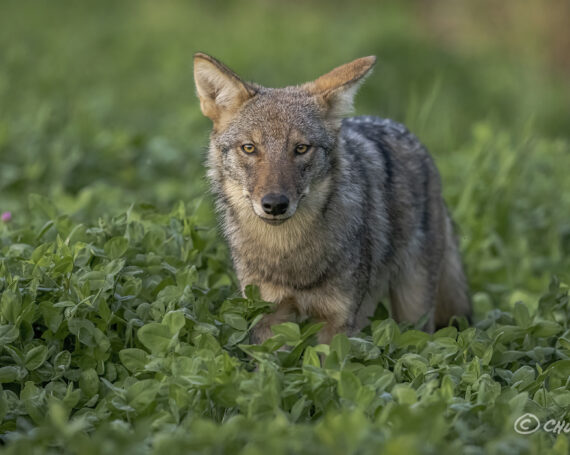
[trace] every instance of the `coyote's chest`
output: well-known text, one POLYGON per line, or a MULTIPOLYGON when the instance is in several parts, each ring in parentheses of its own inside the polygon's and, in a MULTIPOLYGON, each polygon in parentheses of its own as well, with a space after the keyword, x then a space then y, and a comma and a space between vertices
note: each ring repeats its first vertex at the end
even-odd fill
POLYGON ((317 229, 303 229, 303 225, 308 221, 299 219, 290 220, 280 226, 270 226, 260 220, 249 220, 249 223, 236 226, 229 238, 233 258, 239 275, 246 278, 252 283, 270 283, 277 286, 293 289, 302 290, 319 279, 326 271, 328 264, 325 243, 324 234, 317 229))

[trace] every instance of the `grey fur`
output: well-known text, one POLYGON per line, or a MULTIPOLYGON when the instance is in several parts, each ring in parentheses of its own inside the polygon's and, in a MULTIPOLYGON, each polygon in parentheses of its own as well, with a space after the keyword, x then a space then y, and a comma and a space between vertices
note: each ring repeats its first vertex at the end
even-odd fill
MULTIPOLYGON (((260 342, 270 336, 270 325, 299 317, 309 317, 327 322, 319 337, 326 343, 338 332, 355 333, 365 326, 379 301, 386 296, 390 296, 392 315, 399 321, 415 322, 431 310, 424 330, 433 331, 436 326, 446 325, 452 315, 471 315, 466 282, 448 214, 442 199, 440 178, 433 161, 425 148, 403 125, 390 120, 368 116, 339 119, 307 85, 274 89, 243 83, 247 90, 246 98, 231 115, 225 112, 224 122, 214 120, 208 159, 208 175, 215 193, 224 233, 230 245, 235 268, 242 286, 257 284, 264 299, 275 302, 275 311, 264 318, 255 328, 253 340, 260 342), (268 219, 260 207, 260 198, 271 191, 285 194, 291 202, 286 214, 268 219), (293 149, 297 143, 311 144, 310 152, 296 156, 293 149), (245 143, 255 144, 256 152, 252 157, 239 149, 245 143)), ((349 82, 360 80, 365 72, 361 69, 349 82)), ((234 72, 222 74, 236 84, 234 72)))

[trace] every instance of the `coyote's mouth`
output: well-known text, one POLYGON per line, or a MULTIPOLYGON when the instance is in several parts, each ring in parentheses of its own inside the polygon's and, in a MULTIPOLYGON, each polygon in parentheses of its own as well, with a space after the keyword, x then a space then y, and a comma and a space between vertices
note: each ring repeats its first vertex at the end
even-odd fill
POLYGON ((263 217, 258 215, 260 219, 267 223, 271 225, 280 225, 282 224, 291 218, 292 217, 282 218, 273 218, 263 217))

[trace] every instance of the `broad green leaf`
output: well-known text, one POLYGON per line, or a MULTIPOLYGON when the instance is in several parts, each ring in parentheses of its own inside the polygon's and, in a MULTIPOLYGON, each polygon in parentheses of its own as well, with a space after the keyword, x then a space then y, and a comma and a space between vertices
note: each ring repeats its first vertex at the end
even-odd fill
POLYGON ((307 365, 315 367, 320 367, 320 360, 318 355, 314 348, 312 346, 308 346, 305 350, 303 354, 303 366, 307 366, 307 365))
POLYGON ((69 330, 72 334, 76 335, 80 342, 90 347, 96 346, 95 331, 96 330, 94 325, 91 321, 84 319, 80 319, 77 318, 68 320, 68 326, 69 330))
POLYGON ((559 360, 549 365, 544 371, 551 376, 556 377, 560 379, 566 380, 566 379, 570 378, 570 360, 559 360))
POLYGON ((48 301, 40 302, 39 309, 48 328, 54 333, 57 332, 63 321, 63 316, 61 308, 55 306, 52 302, 48 301))
POLYGON ((404 384, 396 384, 393 388, 391 393, 399 403, 411 405, 415 403, 418 399, 417 394, 415 390, 409 386, 404 384))
POLYGON ((167 351, 173 335, 168 326, 158 323, 149 323, 138 329, 137 335, 142 344, 154 354, 163 354, 167 351))
POLYGON ((112 259, 117 259, 121 257, 125 254, 128 249, 129 243, 128 239, 124 237, 113 237, 105 243, 104 248, 105 253, 112 259))
POLYGON ((271 327, 272 332, 276 335, 281 335, 284 339, 287 344, 295 344, 299 341, 301 336, 299 327, 297 324, 290 322, 279 324, 271 327))
POLYGON ((405 353, 398 361, 395 368, 395 371, 400 371, 403 367, 412 378, 426 373, 428 367, 427 362, 423 357, 417 354, 409 353, 405 353))
POLYGON ((18 379, 20 375, 20 371, 18 367, 12 366, 3 366, 5 367, 0 367, 0 383, 10 383, 14 382, 18 379))
POLYGON ((124 366, 131 372, 138 372, 143 370, 148 361, 148 354, 144 351, 140 349, 134 348, 122 349, 124 350, 119 351, 119 357, 124 366))
POLYGON ((47 357, 48 351, 47 346, 41 345, 33 348, 26 353, 25 358, 25 366, 28 370, 32 371, 36 369, 42 365, 45 361, 47 357))
POLYGON ((394 339, 400 332, 398 327, 393 319, 387 319, 382 321, 373 323, 372 328, 372 335, 374 343, 378 346, 382 347, 388 345, 394 341, 394 339))
POLYGON ((517 324, 523 327, 529 327, 531 320, 530 315, 527 307, 524 303, 520 302, 515 302, 514 313, 515 320, 517 324))
POLYGON ((79 386, 81 390, 87 397, 91 397, 97 393, 99 389, 99 377, 97 373, 94 369, 87 369, 81 373, 79 381, 79 386))
POLYGON ((21 392, 20 396, 27 414, 31 417, 35 424, 38 425, 44 421, 47 409, 46 408, 46 403, 45 392, 31 381, 26 381, 26 382, 21 392))
POLYGON ((249 285, 248 284, 245 288, 244 294, 248 299, 253 300, 259 300, 261 299, 259 289, 257 286, 249 285))
POLYGON ((135 383, 128 388, 126 394, 127 401, 130 406, 136 410, 140 411, 152 404, 159 389, 160 385, 157 381, 151 379, 140 381, 135 383))
POLYGON ((342 362, 346 359, 350 351, 351 346, 348 337, 343 333, 339 333, 334 336, 331 342, 330 347, 331 351, 336 352, 338 356, 339 361, 342 362))
POLYGON ((71 355, 69 351, 66 350, 59 352, 55 357, 53 362, 55 370, 64 371, 69 368, 69 367, 71 363, 71 355))
POLYGON ((448 401, 452 399, 454 395, 455 388, 455 384, 449 375, 445 375, 442 379, 441 384, 440 391, 442 398, 446 401, 448 401))
POLYGON ((361 385, 360 380, 351 372, 347 370, 342 370, 340 373, 340 378, 338 382, 337 390, 340 397, 355 402, 357 398, 361 385))
POLYGON ((6 345, 11 343, 18 338, 19 334, 18 328, 14 325, 0 325, 0 346, 6 345))
POLYGON ((10 323, 15 324, 21 314, 22 308, 22 300, 20 294, 9 289, 3 291, 2 296, 0 300, 0 305, 1 315, 10 323))
POLYGON ((325 322, 319 322, 315 323, 311 323, 304 326, 301 331, 301 337, 303 340, 307 340, 312 336, 318 333, 322 328, 325 324, 325 322))
POLYGON ((54 263, 53 273, 55 277, 62 274, 68 274, 73 270, 74 262, 72 256, 66 256, 57 259, 54 263))
POLYGON ((547 337, 556 335, 562 331, 562 327, 555 322, 551 321, 541 321, 532 325, 532 332, 535 336, 540 337, 547 337))
POLYGON ((165 315, 162 324, 168 327, 169 330, 172 335, 176 334, 184 327, 186 319, 182 311, 171 311, 165 315))
POLYGON ((241 316, 237 314, 233 313, 225 313, 223 317, 224 320, 228 325, 237 330, 243 331, 246 330, 248 325, 246 320, 241 316))
POLYGON ((397 344, 401 347, 414 346, 418 346, 425 342, 429 341, 430 335, 425 332, 420 331, 416 330, 407 330, 399 335, 396 339, 397 344))

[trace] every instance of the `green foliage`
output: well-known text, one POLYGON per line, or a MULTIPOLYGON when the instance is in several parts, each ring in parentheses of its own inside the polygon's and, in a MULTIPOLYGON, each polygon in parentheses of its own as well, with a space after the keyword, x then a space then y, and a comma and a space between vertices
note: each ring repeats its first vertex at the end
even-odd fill
POLYGON ((203 229, 199 219, 180 204, 168 215, 136 206, 121 216, 100 220, 96 226, 83 226, 58 215, 47 230, 5 228, 0 263, 1 309, 0 428, 10 453, 50 453, 48 448, 67 453, 107 453, 125 450, 134 453, 162 453, 170 451, 193 453, 261 453, 269 446, 279 453, 368 453, 408 451, 412 453, 457 453, 478 447, 490 454, 504 450, 532 453, 556 443, 555 453, 567 453, 568 436, 539 432, 527 437, 514 433, 513 422, 525 412, 532 412, 542 420, 570 418, 570 305, 567 288, 554 279, 533 310, 518 301, 511 312, 492 309, 471 328, 460 320, 460 330, 450 326, 431 335, 396 325, 391 318, 372 322, 369 335, 351 338, 339 333, 329 345, 315 345, 315 336, 322 324, 299 325, 289 322, 273 327, 274 336, 261 345, 247 345, 249 331, 269 308, 250 287, 244 297, 237 295, 224 249, 212 229, 203 229), (151 235, 163 241, 148 241, 151 235))
POLYGON ((11 220, 0 221, 0 440, 7 454, 209 453, 278 454, 442 454, 569 453, 570 435, 542 431, 523 436, 512 429, 517 418, 528 412, 540 418, 570 421, 570 307, 568 296, 570 261, 570 159, 568 133, 570 96, 566 80, 545 72, 539 60, 504 58, 504 51, 455 52, 427 33, 415 3, 364 1, 361 7, 337 0, 309 2, 67 2, 26 4, 9 0, 3 3, 0 26, 0 212, 11 211, 11 220), (286 323, 273 328, 273 337, 260 345, 249 345, 249 331, 270 308, 254 286, 239 294, 226 248, 217 231, 211 198, 206 193, 203 162, 209 124, 201 115, 193 93, 190 60, 197 49, 217 55, 246 78, 275 86, 301 82, 361 55, 378 54, 380 63, 356 101, 360 112, 403 120, 433 152, 442 176, 446 200, 455 220, 472 292, 476 321, 471 328, 463 321, 430 335, 393 321, 381 305, 371 326, 354 338, 338 334, 329 345, 317 345, 316 336, 322 325, 286 323))

